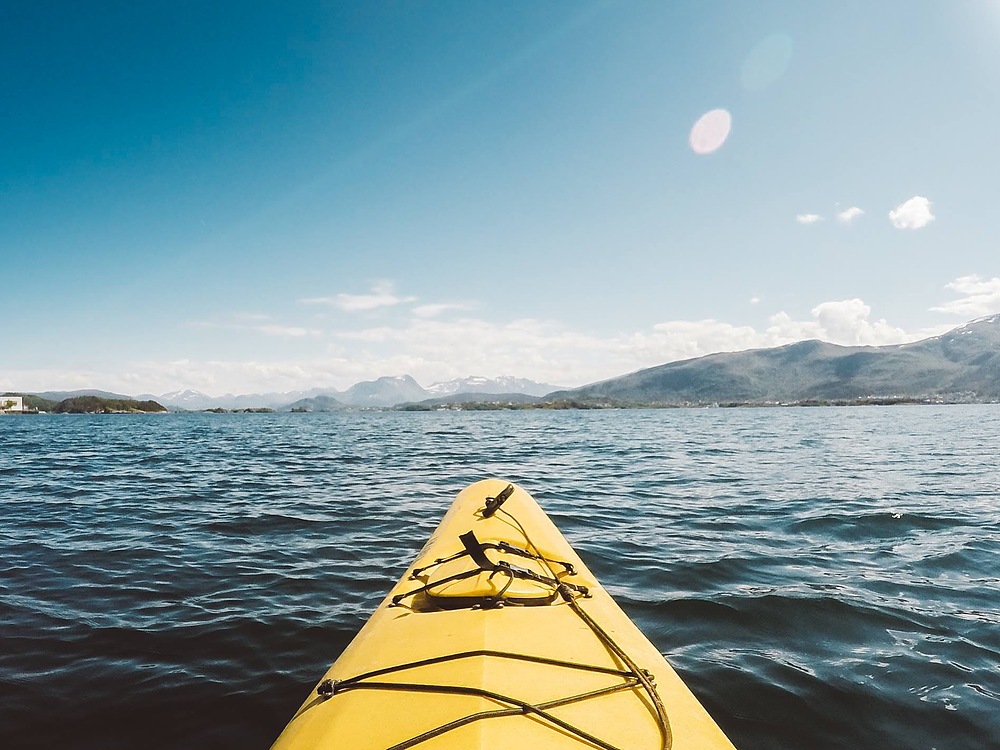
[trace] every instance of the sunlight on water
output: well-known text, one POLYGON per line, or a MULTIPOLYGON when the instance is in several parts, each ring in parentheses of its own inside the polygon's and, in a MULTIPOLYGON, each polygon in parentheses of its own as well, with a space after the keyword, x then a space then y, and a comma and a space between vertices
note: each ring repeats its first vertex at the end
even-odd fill
POLYGON ((6 746, 22 748, 265 748, 274 739, 315 681, 351 639, 427 538, 459 489, 491 474, 518 482, 536 498, 613 596, 674 665, 740 750, 972 748, 1000 747, 1000 643, 997 608, 1000 496, 994 447, 1000 443, 1000 406, 824 409, 728 409, 582 412, 397 413, 36 417, 0 419, 0 723, 6 746))

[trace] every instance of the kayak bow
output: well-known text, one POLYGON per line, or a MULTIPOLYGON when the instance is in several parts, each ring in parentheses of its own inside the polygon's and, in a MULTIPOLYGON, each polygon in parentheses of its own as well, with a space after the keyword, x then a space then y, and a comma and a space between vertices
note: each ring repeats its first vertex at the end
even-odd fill
POLYGON ((731 743, 661 655, 604 590, 529 493, 500 479, 477 482, 462 491, 414 562, 288 723, 271 750, 476 750, 497 750, 511 746, 534 750, 733 750, 731 743))

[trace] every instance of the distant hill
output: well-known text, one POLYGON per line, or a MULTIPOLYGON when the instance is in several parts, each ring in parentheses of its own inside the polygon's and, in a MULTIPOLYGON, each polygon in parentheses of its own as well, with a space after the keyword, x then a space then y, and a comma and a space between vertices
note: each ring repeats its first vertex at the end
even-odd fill
POLYGON ((646 404, 699 404, 728 402, 751 403, 878 398, 940 398, 948 400, 1000 401, 1000 314, 970 322, 943 335, 908 344, 877 347, 847 347, 811 340, 775 348, 716 354, 657 366, 583 387, 550 393, 545 401, 574 400, 646 404))
POLYGON ((152 394, 139 394, 138 399, 153 399, 174 410, 197 410, 215 408, 225 408, 218 403, 219 399, 211 397, 199 391, 189 389, 182 391, 175 391, 156 396, 152 394))
POLYGON ((171 409, 193 411, 217 409, 240 410, 251 408, 268 408, 284 411, 294 408, 312 411, 328 411, 351 407, 367 408, 392 406, 398 403, 425 398, 430 394, 408 375, 397 377, 383 377, 376 380, 361 382, 342 392, 329 388, 316 388, 305 391, 280 392, 235 395, 231 394, 214 397, 194 390, 176 391, 156 397, 146 394, 141 397, 156 398, 171 409))
POLYGON ((316 388, 306 391, 282 392, 234 395, 228 394, 213 397, 196 390, 173 391, 159 396, 148 394, 139 395, 139 399, 154 399, 173 410, 192 411, 210 410, 214 409, 235 410, 266 408, 281 409, 298 400, 336 392, 329 389, 316 388))
POLYGON ((156 401, 175 411, 197 411, 223 409, 227 411, 251 408, 269 408, 277 410, 333 411, 348 408, 389 408, 399 404, 416 402, 430 398, 466 393, 483 394, 526 394, 540 397, 558 388, 523 378, 504 376, 492 379, 474 376, 434 384, 425 390, 409 374, 360 382, 345 391, 328 388, 318 388, 302 391, 213 396, 194 390, 174 391, 159 395, 143 394, 136 398, 156 401))
POLYGON ((397 409, 410 411, 429 410, 444 407, 456 407, 460 406, 470 409, 474 409, 479 407, 500 408, 508 406, 520 406, 540 403, 543 399, 539 397, 521 393, 501 393, 495 394, 468 392, 462 392, 438 398, 426 399, 418 402, 414 402, 397 405, 397 409))
POLYGON ((43 399, 54 402, 60 402, 70 398, 90 396, 107 399, 123 399, 127 400, 132 399, 132 396, 93 389, 81 389, 83 390, 65 391, 53 391, 31 394, 43 399))
MULTIPOLYGON (((717 354, 661 365, 574 389, 552 390, 552 386, 506 375, 493 379, 475 376, 436 383, 425 390, 409 374, 361 382, 342 392, 329 388, 279 393, 210 396, 193 390, 171 392, 158 397, 146 393, 137 400, 154 401, 175 410, 237 410, 256 409, 330 411, 352 408, 390 408, 402 404, 431 408, 469 403, 505 408, 505 404, 531 405, 531 397, 543 397, 538 405, 545 408, 590 408, 603 405, 663 405, 777 402, 932 399, 956 401, 1000 401, 1000 314, 973 321, 937 337, 909 344, 878 347, 845 347, 814 340, 774 348, 717 354)), ((83 396, 123 400, 131 397, 97 390, 33 393, 24 403, 48 412, 53 403, 83 396)))
POLYGON ((7 392, 0 395, 0 399, 4 396, 20 396, 23 400, 24 409, 43 412, 52 411, 58 404, 58 402, 40 397, 36 395, 24 393, 7 392))
POLYGON ((54 408, 53 412, 64 414, 150 413, 167 412, 166 408, 154 401, 138 401, 126 398, 106 398, 88 395, 84 395, 64 399, 54 408))
POLYGON ((393 377, 382 377, 372 381, 367 381, 356 384, 338 396, 339 400, 348 405, 358 407, 389 407, 397 404, 421 400, 430 394, 423 388, 409 375, 393 377))
POLYGON ((431 396, 436 398, 460 394, 522 394, 539 397, 560 389, 560 386, 541 383, 524 378, 509 376, 502 376, 495 378, 487 378, 480 376, 471 376, 443 382, 434 383, 426 389, 431 396))
POLYGON ((288 411, 323 412, 342 411, 350 407, 332 396, 324 395, 320 395, 314 397, 298 400, 286 406, 283 410, 288 411))

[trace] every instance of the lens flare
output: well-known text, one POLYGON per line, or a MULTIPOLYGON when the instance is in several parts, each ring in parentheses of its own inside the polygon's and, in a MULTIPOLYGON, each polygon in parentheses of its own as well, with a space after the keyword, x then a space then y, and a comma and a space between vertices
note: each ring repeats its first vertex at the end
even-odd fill
POLYGON ((692 150, 697 154, 703 155, 712 153, 719 149, 725 142, 730 134, 732 121, 730 113, 724 109, 714 109, 701 116, 693 126, 690 132, 689 141, 692 150))
POLYGON ((741 84, 746 91, 760 91, 767 88, 782 78, 789 66, 793 53, 793 41, 787 34, 774 34, 763 39, 755 45, 744 61, 741 71, 741 84))

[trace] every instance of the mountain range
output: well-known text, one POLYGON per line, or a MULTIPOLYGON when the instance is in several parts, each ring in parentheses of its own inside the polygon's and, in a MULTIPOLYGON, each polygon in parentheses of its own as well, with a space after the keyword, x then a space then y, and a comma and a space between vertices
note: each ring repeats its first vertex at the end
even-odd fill
MULTIPOLYGON (((212 397, 191 389, 159 395, 142 394, 134 398, 155 401, 174 410, 271 408, 276 410, 323 411, 364 408, 387 408, 404 404, 443 406, 472 402, 508 404, 665 405, 731 403, 771 403, 879 399, 925 399, 955 401, 1000 401, 1000 314, 969 322, 942 335, 907 344, 882 346, 841 346, 812 339, 779 347, 716 354, 664 364, 577 388, 560 390, 555 386, 510 376, 491 379, 476 376, 437 383, 425 389, 408 375, 361 382, 344 391, 318 388, 304 391, 212 397)), ((121 398, 133 397, 101 391, 91 390, 35 394, 54 401, 81 395, 121 398)))
POLYGON ((155 400, 171 409, 184 410, 267 408, 278 410, 331 411, 355 408, 384 408, 406 403, 466 394, 485 394, 508 393, 540 397, 555 390, 559 387, 509 375, 492 379, 476 376, 435 383, 427 388, 422 387, 409 375, 380 377, 374 380, 360 382, 343 391, 327 388, 318 388, 301 391, 235 395, 231 394, 215 397, 193 390, 176 391, 160 395, 143 394, 137 398, 155 400))
POLYGON ((579 388, 547 394, 546 401, 571 400, 579 401, 648 404, 770 403, 824 400, 903 399, 927 399, 957 401, 1000 401, 1000 314, 975 320, 942 335, 903 345, 846 347, 814 340, 799 342, 780 347, 719 354, 665 364, 579 388))

